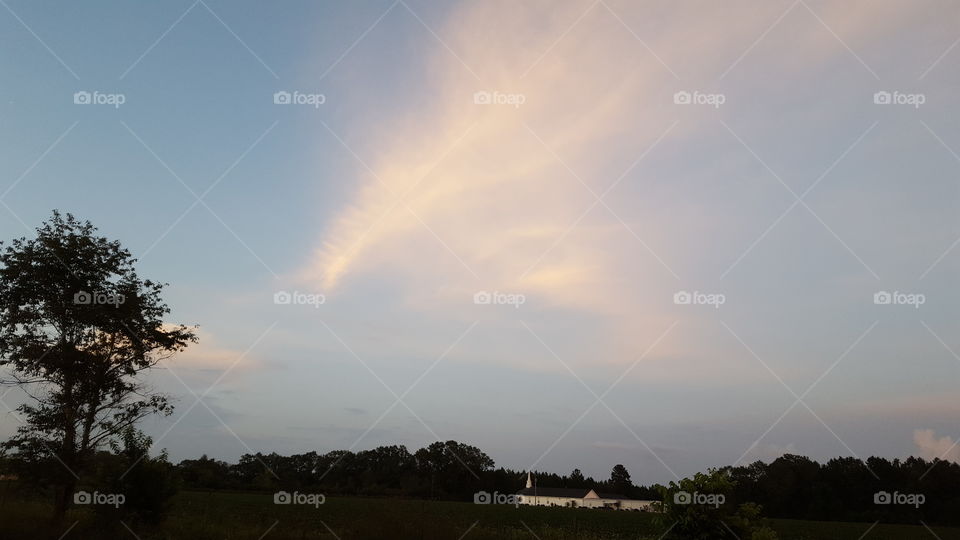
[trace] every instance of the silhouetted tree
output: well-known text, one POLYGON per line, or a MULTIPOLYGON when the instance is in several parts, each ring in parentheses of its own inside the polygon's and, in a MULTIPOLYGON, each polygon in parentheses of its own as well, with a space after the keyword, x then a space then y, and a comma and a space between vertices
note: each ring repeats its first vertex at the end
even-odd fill
POLYGON ((633 485, 628 471, 622 464, 618 464, 613 467, 609 481, 611 489, 618 494, 628 495, 632 491, 633 485))
POLYGON ((186 486, 196 489, 222 489, 240 486, 239 482, 235 485, 230 481, 235 478, 228 463, 210 458, 204 454, 197 460, 183 460, 177 466, 180 477, 186 486))
POLYGON ((452 441, 442 442, 438 441, 418 451, 414 454, 419 472, 431 479, 431 496, 445 495, 455 495, 462 499, 477 491, 481 485, 480 475, 492 469, 495 464, 492 459, 476 447, 452 441))
POLYGON ((163 324, 169 310, 160 297, 163 284, 140 279, 133 268, 135 260, 119 243, 96 235, 93 225, 56 213, 37 229, 37 238, 13 240, 0 255, 0 365, 11 369, 12 380, 3 382, 24 387, 31 400, 18 408, 25 420, 15 437, 3 444, 28 460, 46 460, 56 473, 52 479, 60 487, 54 510, 55 519, 60 521, 72 500, 76 484, 94 451, 149 414, 172 412, 166 396, 152 392, 137 378, 140 373, 197 340, 190 327, 163 324))
POLYGON ((112 453, 100 452, 94 489, 111 493, 122 493, 125 498, 124 503, 116 507, 108 505, 96 505, 94 510, 122 535, 118 520, 155 524, 164 518, 171 499, 178 489, 173 467, 169 462, 165 449, 157 456, 148 455, 154 441, 135 428, 130 427, 123 431, 118 441, 111 441, 112 453))
POLYGON ((582 488, 586 487, 586 480, 582 473, 579 469, 574 469, 569 476, 567 482, 567 487, 574 488, 582 488))
POLYGON ((692 477, 669 483, 669 487, 661 487, 663 512, 656 518, 667 530, 665 538, 681 540, 709 540, 731 537, 755 540, 775 540, 778 536, 760 519, 760 507, 753 503, 736 504, 730 501, 735 485, 728 470, 711 470, 707 473, 697 473, 692 477))

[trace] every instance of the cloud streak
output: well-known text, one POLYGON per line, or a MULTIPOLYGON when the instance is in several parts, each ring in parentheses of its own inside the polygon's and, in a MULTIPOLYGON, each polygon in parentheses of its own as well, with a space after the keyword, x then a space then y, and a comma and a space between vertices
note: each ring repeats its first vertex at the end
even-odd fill
MULTIPOLYGON (((476 319, 469 300, 478 289, 524 294, 537 319, 553 327, 574 313, 587 319, 594 356, 588 359, 576 351, 573 363, 627 363, 677 318, 669 299, 688 282, 696 267, 730 262, 751 240, 735 236, 745 219, 683 194, 682 178, 664 177, 663 165, 684 163, 684 174, 715 183, 713 167, 726 167, 729 157, 690 153, 730 113, 723 109, 677 107, 672 100, 674 92, 709 88, 721 72, 738 60, 726 80, 731 91, 738 92, 747 84, 735 77, 754 65, 768 66, 780 54, 793 72, 814 76, 830 62, 859 63, 848 47, 861 47, 882 35, 898 17, 910 17, 907 7, 883 7, 866 21, 854 7, 739 4, 739 8, 698 4, 639 6, 628 3, 536 2, 482 2, 462 6, 438 33, 446 45, 425 61, 435 99, 384 124, 392 127, 349 150, 359 156, 362 187, 326 228, 316 255, 301 275, 323 291, 357 290, 370 279, 385 282, 399 309, 446 319, 476 319), (729 246, 709 246, 704 233, 728 238, 729 246), (775 53, 751 41, 752 36, 763 36, 775 53), (490 102, 475 104, 477 91, 490 102), (785 51, 783 38, 795 40, 785 51)), ((706 351, 676 337, 665 341, 654 356, 673 359, 697 357, 701 360, 654 368, 663 378, 703 374, 706 351)), ((748 89, 776 92, 777 81, 752 78, 748 89)), ((687 312, 684 325, 697 329, 706 315, 687 312)))

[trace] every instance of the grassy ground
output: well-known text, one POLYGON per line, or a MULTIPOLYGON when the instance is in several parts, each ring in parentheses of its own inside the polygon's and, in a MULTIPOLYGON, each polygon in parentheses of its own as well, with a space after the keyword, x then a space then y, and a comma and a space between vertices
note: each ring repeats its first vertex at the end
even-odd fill
MULTIPOLYGON (((578 509, 538 508, 446 502, 388 499, 328 498, 323 506, 275 505, 271 494, 182 492, 176 498, 168 519, 160 527, 145 527, 127 523, 141 540, 178 539, 205 540, 262 540, 325 539, 358 540, 387 538, 405 540, 463 539, 474 540, 499 538, 552 540, 561 539, 608 540, 658 538, 663 531, 654 523, 652 514, 578 509)), ((927 540, 960 540, 960 529, 934 528, 935 536, 923 526, 877 525, 871 529, 871 524, 771 520, 782 540, 927 540)), ((6 498, 0 505, 0 539, 21 540, 48 537, 57 538, 62 531, 47 530, 50 507, 46 503, 6 498)), ((135 538, 123 525, 108 531, 95 529, 91 513, 85 508, 72 511, 66 526, 77 523, 63 540, 135 538)))

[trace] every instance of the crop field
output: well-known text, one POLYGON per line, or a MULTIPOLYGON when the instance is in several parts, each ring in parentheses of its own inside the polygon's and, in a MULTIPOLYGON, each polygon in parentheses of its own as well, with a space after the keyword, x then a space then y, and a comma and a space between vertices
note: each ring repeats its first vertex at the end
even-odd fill
MULTIPOLYGON (((100 526, 88 508, 74 508, 64 528, 72 526, 64 540, 115 538, 217 540, 325 539, 334 540, 400 539, 421 540, 457 539, 474 540, 499 538, 552 540, 561 539, 607 540, 659 538, 665 530, 652 514, 580 509, 515 507, 504 505, 476 505, 471 503, 374 498, 328 497, 323 505, 276 505, 270 493, 196 492, 187 491, 177 494, 167 520, 156 527, 126 522, 107 530, 100 526)), ((960 540, 960 529, 906 525, 770 520, 782 540, 960 540)), ((49 529, 50 506, 44 502, 5 497, 0 503, 0 536, 6 540, 21 540, 59 536, 49 529)))

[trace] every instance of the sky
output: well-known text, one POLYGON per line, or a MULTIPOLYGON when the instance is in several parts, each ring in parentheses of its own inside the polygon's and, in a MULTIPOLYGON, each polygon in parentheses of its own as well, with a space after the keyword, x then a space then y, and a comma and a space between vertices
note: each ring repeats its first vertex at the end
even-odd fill
MULTIPOLYGON (((170 322, 199 325, 200 342, 150 375, 150 384, 177 397, 177 412, 142 426, 175 461, 205 454, 233 462, 243 453, 360 450, 395 443, 414 449, 449 438, 478 446, 501 466, 607 477, 613 464, 624 463, 636 483, 665 482, 713 467, 800 453, 822 461, 839 455, 959 459, 960 263, 960 28, 956 1, 628 1, 432 2, 412 0, 271 3, 223 0, 65 3, 2 0, 0 16, 0 239, 29 235, 55 208, 88 220, 134 253, 140 275, 167 283, 170 322)), ((21 393, 0 394, 0 438, 15 432, 21 393)))

